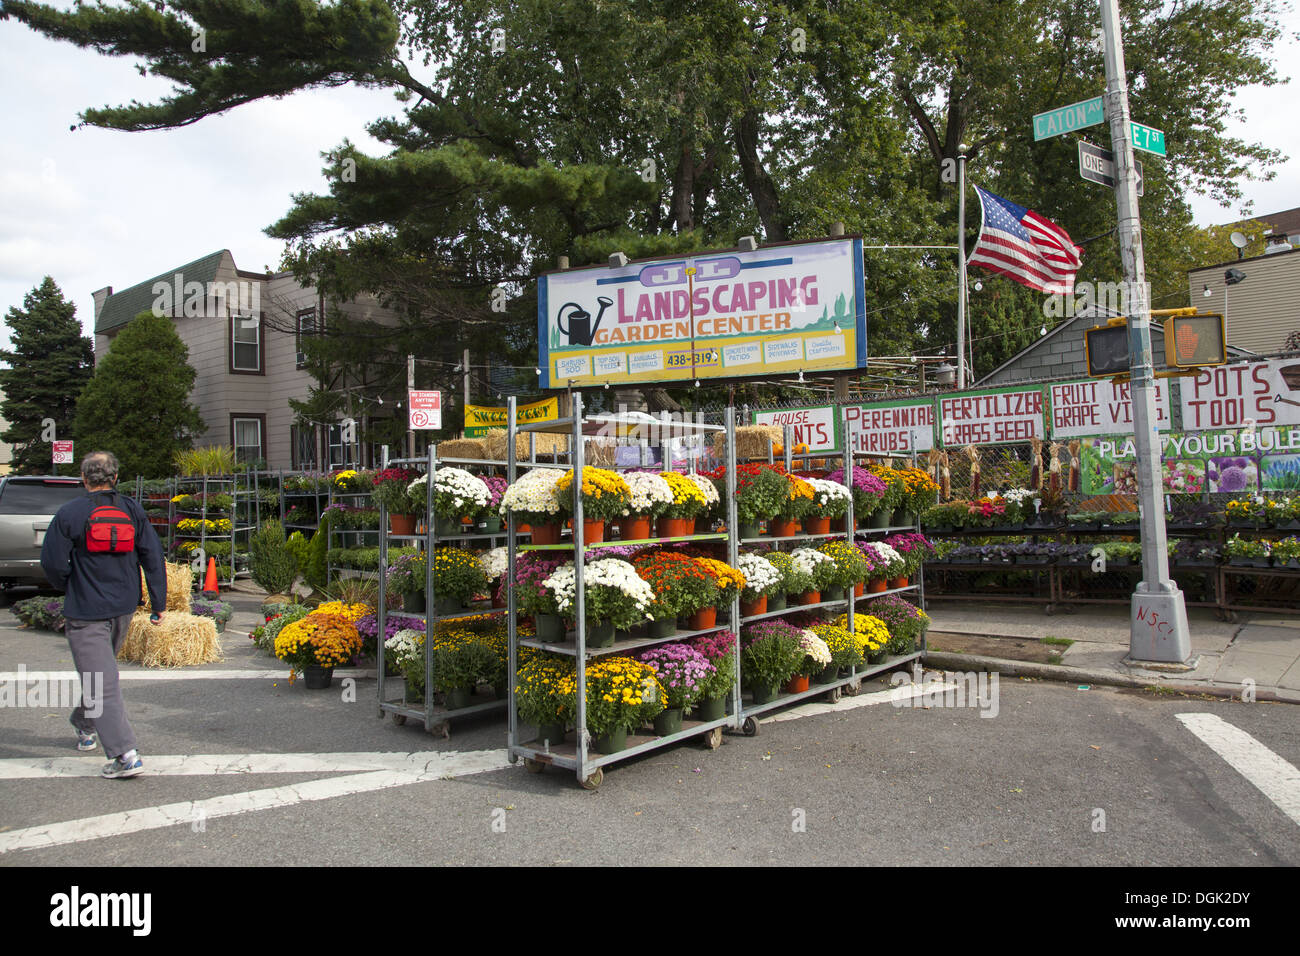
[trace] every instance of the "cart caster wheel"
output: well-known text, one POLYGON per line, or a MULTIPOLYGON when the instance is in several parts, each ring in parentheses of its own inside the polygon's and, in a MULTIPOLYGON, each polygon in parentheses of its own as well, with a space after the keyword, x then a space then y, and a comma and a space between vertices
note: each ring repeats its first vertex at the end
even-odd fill
POLYGON ((1238 623, 1238 614, 1234 611, 1226 611, 1226 619, 1227 623, 1238 623))
POLYGON ((541 762, 532 758, 524 757, 524 766, 527 772, 535 774, 540 774, 544 769, 545 765, 541 762))
POLYGON ((394 713, 390 716, 394 725, 401 726, 405 725, 407 721, 407 717, 401 714, 394 713))
POLYGON ((1044 611, 1047 616, 1054 616, 1056 612, 1056 608, 1054 604, 1049 604, 1045 607, 1044 611))
POLYGON ((757 736, 759 731, 759 724, 756 718, 751 716, 745 718, 742 724, 742 732, 745 736, 752 737, 757 736))
POLYGON ((836 687, 828 691, 825 697, 826 702, 833 704, 838 703, 841 698, 841 688, 836 687))
POLYGON ((441 722, 428 727, 427 732, 432 736, 441 735, 444 740, 449 740, 451 736, 449 723, 445 722, 441 722))
POLYGON ((702 738, 705 747, 710 750, 716 750, 721 746, 723 737, 722 728, 716 727, 707 732, 702 738))
POLYGON ((603 781, 603 768, 597 768, 593 773, 581 781, 581 785, 583 789, 591 791, 597 790, 603 781))
POLYGON ((516 764, 519 759, 518 755, 511 752, 508 756, 508 762, 512 765, 516 764))
POLYGON ((859 680, 845 685, 842 689, 842 694, 852 697, 857 696, 860 690, 861 685, 861 681, 859 680))

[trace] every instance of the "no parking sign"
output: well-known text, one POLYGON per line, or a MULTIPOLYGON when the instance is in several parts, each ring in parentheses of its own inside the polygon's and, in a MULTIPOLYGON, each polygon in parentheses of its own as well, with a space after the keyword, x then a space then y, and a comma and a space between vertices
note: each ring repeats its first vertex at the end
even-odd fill
POLYGON ((441 392, 437 390, 413 390, 408 390, 409 425, 410 430, 429 429, 442 429, 441 410, 441 392))

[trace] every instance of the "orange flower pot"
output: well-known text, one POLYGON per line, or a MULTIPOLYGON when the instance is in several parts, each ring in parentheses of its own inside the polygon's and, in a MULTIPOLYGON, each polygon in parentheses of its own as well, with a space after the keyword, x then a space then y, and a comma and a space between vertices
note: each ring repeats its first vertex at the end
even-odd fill
POLYGON ((586 545, 600 543, 604 542, 605 523, 603 519, 583 519, 583 540, 586 545))
POLYGON ((541 545, 553 545, 561 543, 561 526, 557 523, 552 524, 536 525, 531 527, 531 543, 541 545))
POLYGON ((621 539, 627 541, 648 539, 651 535, 651 523, 647 516, 620 518, 620 533, 621 539))
POLYGON ((787 693, 800 693, 809 690, 809 679, 808 675, 796 675, 789 680, 784 688, 787 693))
POLYGON ((812 535, 822 535, 830 533, 830 519, 826 517, 806 517, 803 523, 805 532, 812 535))
POLYGON ((909 583, 909 576, 904 575, 890 581, 890 587, 895 589, 908 587, 909 583))
POLYGON ((888 590, 888 581, 883 578, 878 578, 870 581, 867 586, 867 591, 871 593, 880 593, 888 590))
POLYGON ((663 538, 688 536, 693 533, 694 519, 684 519, 661 517, 657 520, 657 528, 658 536, 663 538))
POLYGON ((411 535, 415 534, 416 518, 415 514, 401 514, 391 513, 389 517, 390 533, 397 535, 411 535))
POLYGON ((753 602, 746 602, 742 600, 740 606, 740 612, 742 616, 751 616, 765 613, 767 610, 767 595, 763 595, 753 602))
POLYGON ((689 628, 692 630, 702 630, 716 626, 717 607, 707 607, 700 609, 690 616, 689 621, 689 628))
POLYGON ((854 592, 855 596, 862 596, 865 592, 865 582, 858 582, 855 587, 854 592))
POLYGON ((799 534, 799 522, 794 519, 787 519, 778 517, 769 519, 768 524, 768 528, 769 534, 773 537, 793 537, 799 534))
POLYGON ((807 605, 820 603, 821 599, 821 595, 820 591, 808 591, 800 594, 800 603, 807 605))
POLYGON ((518 534, 523 534, 531 532, 531 528, 529 524, 525 523, 520 523, 516 530, 518 534))

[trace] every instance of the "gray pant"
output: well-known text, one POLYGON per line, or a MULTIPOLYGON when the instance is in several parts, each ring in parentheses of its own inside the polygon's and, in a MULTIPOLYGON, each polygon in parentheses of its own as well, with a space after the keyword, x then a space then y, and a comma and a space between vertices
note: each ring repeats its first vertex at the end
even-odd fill
POLYGON ((114 759, 137 747, 136 738, 127 717, 121 692, 116 655, 125 639, 133 614, 127 614, 112 619, 93 621, 67 619, 65 629, 75 667, 82 680, 83 702, 73 710, 71 721, 79 731, 97 733, 107 756, 114 759), (86 717, 86 709, 100 714, 95 718, 86 717))

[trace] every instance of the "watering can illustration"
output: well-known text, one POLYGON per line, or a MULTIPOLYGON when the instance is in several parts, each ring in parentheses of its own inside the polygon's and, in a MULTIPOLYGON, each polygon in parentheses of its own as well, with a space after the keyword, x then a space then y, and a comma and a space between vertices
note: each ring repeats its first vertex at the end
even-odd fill
POLYGON ((592 345, 597 330, 608 307, 614 303, 612 299, 602 296, 597 298, 600 308, 594 323, 591 322, 591 315, 579 304, 572 302, 563 304, 557 312, 556 322, 560 330, 568 339, 570 346, 588 347, 592 345), (568 326, 564 325, 567 317, 568 326))

